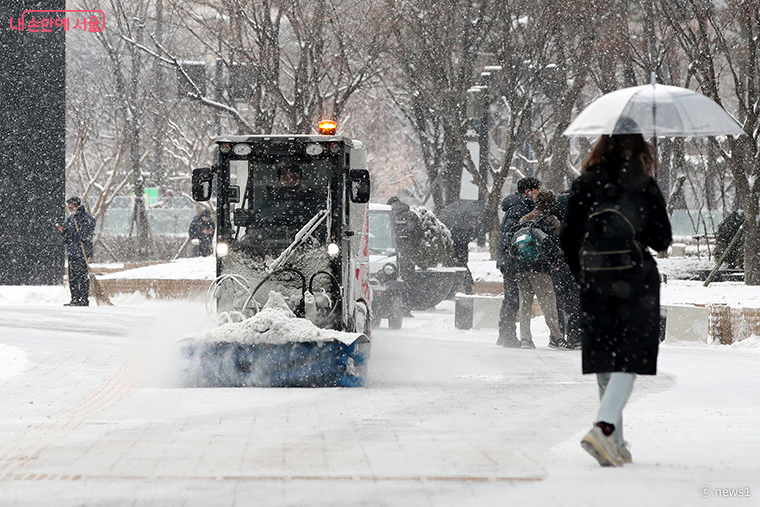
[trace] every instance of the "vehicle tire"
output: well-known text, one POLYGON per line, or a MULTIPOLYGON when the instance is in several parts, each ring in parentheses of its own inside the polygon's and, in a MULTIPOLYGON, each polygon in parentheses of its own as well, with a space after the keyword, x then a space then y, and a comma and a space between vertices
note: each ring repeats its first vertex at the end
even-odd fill
POLYGON ((391 302, 391 306, 390 313, 388 319, 388 323, 389 329, 401 329, 403 321, 403 299, 400 295, 393 298, 391 302))

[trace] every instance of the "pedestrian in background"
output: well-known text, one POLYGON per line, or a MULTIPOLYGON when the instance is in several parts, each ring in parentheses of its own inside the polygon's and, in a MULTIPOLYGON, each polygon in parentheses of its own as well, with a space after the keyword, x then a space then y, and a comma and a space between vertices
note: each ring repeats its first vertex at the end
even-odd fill
POLYGON ((452 266, 468 268, 464 288, 466 294, 472 294, 474 281, 468 266, 469 254, 469 243, 478 238, 482 237, 492 229, 496 215, 482 200, 459 200, 446 207, 440 214, 438 218, 450 231, 453 244, 453 253, 452 266))
POLYGON ((410 299, 409 294, 414 277, 415 269, 415 260, 416 251, 420 246, 424 233, 419 217, 411 210, 409 205, 403 202, 395 196, 388 199, 387 204, 391 206, 392 222, 397 244, 397 256, 400 276, 404 282, 404 317, 413 317, 409 303, 410 299))
POLYGON ((530 220, 547 235, 541 246, 541 256, 532 262, 517 262, 515 268, 520 304, 519 316, 521 349, 535 349, 530 328, 534 295, 537 298, 550 332, 549 348, 568 349, 559 325, 556 297, 551 275, 557 264, 565 262, 559 243, 558 235, 560 228, 559 220, 552 214, 555 206, 555 194, 549 190, 540 190, 535 199, 535 209, 521 218, 516 227, 530 220))
POLYGON ((63 236, 67 254, 69 286, 72 300, 64 306, 89 306, 89 295, 90 291, 88 261, 93 256, 93 238, 95 227, 95 218, 87 212, 79 197, 72 197, 67 200, 67 208, 70 214, 65 220, 63 225, 57 225, 63 236))
POLYGON ((505 213, 500 228, 500 242, 497 257, 497 267, 502 272, 504 292, 500 313, 497 345, 513 348, 521 348, 521 343, 516 336, 516 322, 519 309, 519 291, 516 281, 516 260, 509 254, 509 235, 514 225, 534 208, 534 200, 538 194, 541 184, 537 178, 527 177, 518 181, 516 193, 508 195, 502 202, 502 209, 505 213))
POLYGON ((566 216, 567 209, 567 205, 570 194, 570 190, 566 190, 556 195, 556 200, 554 213, 556 217, 557 217, 561 224, 564 224, 566 216))
MULTIPOLYGON (((557 304, 560 327, 564 335, 567 348, 580 351, 581 345, 580 312, 580 289, 577 282, 566 261, 557 264, 556 268, 552 273, 552 279, 554 286, 557 304)), ((554 213, 561 224, 565 225, 567 204, 569 197, 569 189, 556 196, 556 203, 554 213)))
MULTIPOLYGON (((582 330, 582 368, 584 374, 596 374, 601 402, 593 427, 580 443, 602 466, 621 466, 632 459, 623 439, 622 412, 632 391, 636 375, 656 375, 660 321, 659 276, 656 264, 647 247, 661 252, 671 244, 672 233, 663 196, 653 176, 656 162, 656 153, 640 134, 625 135, 602 135, 583 165, 583 173, 572 184, 565 224, 561 234, 561 242, 571 269, 580 285, 581 326, 582 330), (609 264, 618 263, 614 269, 606 268, 599 270, 581 258, 581 249, 589 253, 590 232, 600 212, 601 203, 624 214, 641 252, 641 262, 622 265, 634 255, 616 257, 601 255, 609 264)), ((623 131, 636 132, 639 127, 630 120, 632 125, 623 131)))
POLYGON ((188 232, 189 237, 193 245, 193 256, 208 256, 212 254, 213 250, 213 240, 215 229, 215 224, 209 209, 204 208, 201 213, 195 216, 191 222, 188 232))

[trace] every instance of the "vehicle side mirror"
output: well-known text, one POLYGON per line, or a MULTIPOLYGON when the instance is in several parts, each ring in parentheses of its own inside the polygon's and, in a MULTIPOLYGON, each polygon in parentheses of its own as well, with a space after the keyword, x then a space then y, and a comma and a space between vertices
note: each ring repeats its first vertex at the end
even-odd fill
POLYGON ((236 185, 232 186, 230 186, 228 190, 228 201, 231 203, 239 203, 240 201, 240 187, 236 185))
POLYGON ((370 178, 369 171, 365 169, 352 169, 349 174, 350 180, 350 198, 353 203, 367 203, 370 199, 370 178))
POLYGON ((205 167, 203 168, 197 168, 192 170, 192 198, 197 202, 209 201, 212 191, 212 180, 213 176, 210 168, 205 167))

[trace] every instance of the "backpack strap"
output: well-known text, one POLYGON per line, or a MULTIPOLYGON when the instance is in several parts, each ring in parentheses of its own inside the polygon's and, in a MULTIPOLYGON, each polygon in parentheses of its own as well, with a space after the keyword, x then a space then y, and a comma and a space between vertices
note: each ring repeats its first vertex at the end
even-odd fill
MULTIPOLYGON (((604 194, 606 185, 592 185, 592 191, 595 200, 590 207, 588 212, 587 219, 592 215, 600 210, 602 205, 605 200, 604 194)), ((646 249, 646 247, 639 239, 639 230, 636 224, 630 221, 630 219, 621 212, 621 213, 626 220, 631 223, 631 227, 633 228, 635 237, 634 240, 636 244, 643 253, 646 249)), ((628 200, 632 193, 620 185, 618 184, 614 184, 616 189, 616 196, 617 200, 622 201, 628 200)))
MULTIPOLYGON (((604 194, 606 185, 602 186, 594 186, 592 190, 595 199, 588 212, 591 214, 599 210, 605 200, 604 194)), ((629 199, 631 194, 631 193, 619 185, 614 184, 616 189, 616 199, 621 202, 629 199)))

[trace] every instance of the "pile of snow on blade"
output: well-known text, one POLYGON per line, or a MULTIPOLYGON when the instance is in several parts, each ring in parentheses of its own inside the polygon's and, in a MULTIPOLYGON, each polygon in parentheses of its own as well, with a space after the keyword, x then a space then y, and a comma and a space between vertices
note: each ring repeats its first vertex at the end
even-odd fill
POLYGON ((260 312, 244 321, 224 324, 206 334, 205 341, 210 342, 231 342, 245 344, 282 344, 296 342, 315 342, 322 343, 336 341, 349 345, 363 335, 359 333, 350 333, 318 328, 310 320, 297 318, 287 305, 281 294, 274 291, 270 291, 268 300, 260 312))

